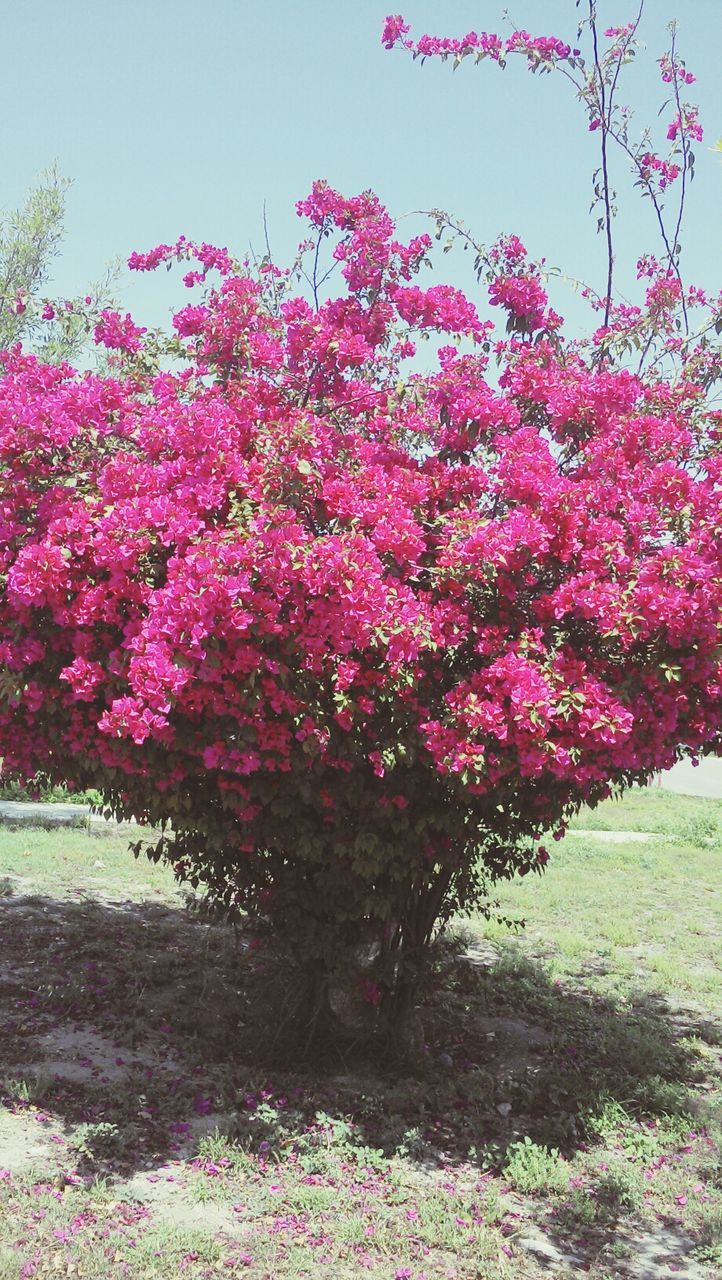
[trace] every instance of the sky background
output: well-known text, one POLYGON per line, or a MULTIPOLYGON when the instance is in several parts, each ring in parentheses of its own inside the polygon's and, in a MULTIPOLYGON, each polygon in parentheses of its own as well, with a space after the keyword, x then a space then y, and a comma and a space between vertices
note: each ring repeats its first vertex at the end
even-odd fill
MULTIPOLYGON (((17 206, 41 170, 54 163, 74 182, 68 198, 66 242, 52 282, 60 294, 82 292, 112 259, 185 235, 227 246, 240 256, 252 245, 262 251, 264 203, 274 258, 287 264, 303 231, 293 206, 320 176, 349 194, 372 186, 396 216, 440 205, 463 219, 477 238, 488 243, 504 230, 520 234, 531 253, 601 288, 605 277, 603 246, 588 210, 599 135, 591 134, 570 86, 558 76, 531 76, 520 59, 502 72, 494 65, 422 63, 380 47, 383 16, 402 8, 415 33, 460 35, 470 29, 509 33, 514 26, 577 41, 575 0, 511 0, 512 23, 504 22, 504 3, 415 0, 391 7, 388 0, 121 0, 6 0, 3 10, 4 73, 0 82, 2 205, 17 206)), ((650 0, 640 33, 648 50, 629 74, 620 99, 636 106, 638 126, 654 121, 664 93, 655 60, 667 45, 669 19, 680 18, 679 50, 698 79, 689 96, 700 104, 706 139, 699 145, 683 240, 687 279, 721 288, 720 213, 722 206, 722 158, 708 149, 722 133, 722 95, 719 90, 722 43, 722 0, 650 0)), ((619 280, 628 295, 634 291, 633 262, 641 251, 658 249, 650 210, 624 178, 624 161, 614 157, 619 184, 619 280)), ((163 323, 170 306, 190 300, 181 283, 162 272, 150 278, 121 277, 119 300, 145 323, 163 323)), ((632 0, 599 0, 602 25, 619 25, 632 17, 632 0)), ((436 276, 474 287, 463 263, 443 261, 436 276)), ((565 307, 576 325, 583 320, 579 302, 565 307)))

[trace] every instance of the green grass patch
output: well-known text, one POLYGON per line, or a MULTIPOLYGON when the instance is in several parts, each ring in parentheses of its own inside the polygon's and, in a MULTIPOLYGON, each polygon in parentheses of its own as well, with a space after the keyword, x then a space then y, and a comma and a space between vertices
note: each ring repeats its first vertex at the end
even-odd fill
POLYGON ((607 799, 592 809, 584 806, 570 824, 572 830, 577 829, 608 831, 650 832, 674 838, 683 843, 719 843, 722 838, 722 801, 699 797, 678 795, 655 785, 644 787, 634 787, 624 792, 621 797, 607 799))
MULTIPOLYGON (((590 990, 622 997, 639 990, 697 999, 719 1016, 722 996, 719 974, 719 940, 722 936, 721 852, 716 848, 670 838, 641 843, 617 844, 590 836, 571 835, 552 848, 552 860, 546 874, 498 886, 499 913, 527 922, 526 945, 537 949, 560 976, 584 970, 584 980, 590 990)), ((503 941, 504 929, 493 921, 473 924, 474 933, 493 941, 503 941)))
POLYGON ((154 864, 142 856, 136 861, 128 848, 128 836, 118 833, 100 834, 63 828, 50 830, 24 827, 10 830, 0 827, 0 876, 13 892, 47 892, 56 897, 83 894, 126 896, 132 900, 148 895, 177 896, 177 885, 171 870, 167 866, 154 864))

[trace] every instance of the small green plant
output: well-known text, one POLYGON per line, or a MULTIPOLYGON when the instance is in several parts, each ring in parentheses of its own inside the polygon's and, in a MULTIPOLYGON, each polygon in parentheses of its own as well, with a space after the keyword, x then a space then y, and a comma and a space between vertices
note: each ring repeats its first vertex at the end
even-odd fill
POLYGON ((315 1123, 298 1136, 295 1145, 299 1166, 308 1174, 330 1174, 340 1162, 354 1162, 361 1167, 382 1170, 388 1163, 382 1152, 359 1142, 356 1128, 345 1120, 334 1118, 319 1110, 315 1117, 315 1123))
POLYGON ((253 1111, 240 1113, 236 1122, 234 1135, 242 1147, 249 1152, 277 1159, 293 1146, 296 1134, 301 1130, 302 1118, 299 1113, 290 1109, 279 1109, 265 1102, 259 1104, 253 1111))
POLYGON ((623 1149, 631 1158, 647 1162, 652 1159, 659 1153, 660 1145, 659 1137, 656 1128, 644 1128, 637 1126, 633 1126, 624 1130, 620 1136, 620 1142, 623 1149))
POLYGON ((0 800, 8 801, 29 802, 58 803, 99 806, 102 802, 102 795, 96 790, 73 791, 64 786, 54 784, 48 776, 42 773, 38 774, 26 781, 0 776, 0 800))
POLYGON ((628 1113, 621 1103, 606 1095, 600 1099, 594 1113, 583 1116, 585 1128, 589 1137, 606 1141, 616 1135, 618 1131, 631 1121, 628 1113))
POLYGON ((556 1219, 556 1223, 561 1230, 572 1233, 578 1233, 596 1225, 598 1217, 598 1209, 595 1199, 590 1196, 588 1187, 574 1187, 558 1209, 556 1219))
POLYGON ((481 1144, 474 1143, 469 1146, 467 1153, 467 1159, 487 1171, 492 1170, 497 1171, 503 1168, 507 1150, 501 1142, 489 1142, 481 1144))
POLYGON ((107 1122, 81 1124, 75 1132, 70 1144, 79 1156, 92 1163, 117 1156, 124 1146, 123 1136, 117 1125, 107 1122))
POLYGON ((406 1130, 396 1149, 396 1154, 401 1158, 421 1159, 429 1152, 429 1143, 423 1134, 422 1129, 417 1125, 406 1130))
POLYGON ((0 1092, 6 1096, 10 1102, 23 1105, 27 1105, 31 1103, 33 1099, 34 1092, 30 1084, 27 1080, 14 1077, 6 1077, 2 1082, 0 1088, 0 1092))
POLYGON ((0 1079, 0 1097, 7 1100, 11 1103, 21 1107, 42 1105, 44 1099, 52 1083, 52 1076, 42 1067, 28 1068, 28 1076, 21 1076, 9 1075, 0 1079))
POLYGON ((527 1136, 523 1140, 512 1144, 509 1148, 504 1172, 516 1189, 524 1193, 539 1193, 563 1189, 567 1182, 568 1174, 565 1162, 557 1149, 538 1145, 527 1136))
POLYGON ((722 1266, 722 1204, 704 1206, 697 1235, 696 1255, 701 1261, 722 1266))
POLYGON ((573 1179, 574 1184, 557 1209, 556 1222, 561 1230, 575 1234, 582 1233, 588 1229, 608 1226, 623 1217, 629 1216, 639 1211, 643 1203, 643 1180, 641 1170, 623 1159, 616 1159, 590 1175, 591 1181, 573 1179))
POLYGON ((620 1160, 610 1165, 597 1181, 594 1189, 598 1211, 598 1217, 603 1219, 624 1216, 637 1212, 643 1201, 643 1185, 640 1171, 633 1166, 620 1160))
POLYGON ((483 1195, 481 1205, 481 1211, 484 1221, 488 1224, 494 1224, 501 1220, 506 1210, 505 1203, 499 1188, 498 1182, 490 1180, 483 1195))

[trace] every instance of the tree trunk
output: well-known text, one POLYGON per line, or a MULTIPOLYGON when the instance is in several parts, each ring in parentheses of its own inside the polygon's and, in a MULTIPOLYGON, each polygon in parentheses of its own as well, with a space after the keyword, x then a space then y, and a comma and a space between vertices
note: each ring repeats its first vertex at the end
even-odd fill
POLYGON ((299 1042, 303 1056, 307 1055, 318 1047, 328 1043, 337 1027, 337 1022, 330 1003, 330 975, 324 960, 314 959, 309 964, 305 972, 299 1015, 299 1042))

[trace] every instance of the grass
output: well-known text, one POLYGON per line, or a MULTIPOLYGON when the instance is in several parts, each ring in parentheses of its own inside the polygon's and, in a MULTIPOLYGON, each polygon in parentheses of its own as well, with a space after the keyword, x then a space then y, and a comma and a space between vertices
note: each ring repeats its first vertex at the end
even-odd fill
POLYGON ((175 879, 168 867, 141 858, 136 862, 128 851, 128 836, 117 834, 97 835, 66 828, 47 830, 26 827, 11 829, 1 827, 0 832, 0 877, 9 884, 13 892, 31 892, 67 898, 97 895, 127 897, 134 901, 150 896, 179 901, 175 879))
MULTIPOLYGON (((527 922, 526 943, 545 957, 555 975, 570 975, 584 966, 586 987, 595 991, 621 994, 632 989, 663 990, 707 1003, 719 997, 718 955, 722 926, 719 849, 670 834, 645 843, 609 844, 600 835, 571 835, 554 850, 554 864, 549 874, 499 888, 500 912, 527 922)), ((474 933, 504 945, 508 930, 493 921, 489 924, 473 922, 474 933)), ((668 817, 666 801, 657 820, 659 825, 668 817)))
POLYGON ((440 955, 435 993, 420 1011, 422 1037, 417 1057, 396 1074, 362 1055, 294 1065, 269 1051, 275 1016, 268 1002, 274 955, 187 913, 167 870, 130 858, 123 838, 68 831, 2 831, 0 842, 0 1005, 3 1029, 0 1080, 0 1280, 59 1274, 106 1280, 228 1276, 396 1280, 540 1280, 548 1271, 528 1242, 534 1231, 561 1252, 555 1275, 603 1280, 640 1274, 635 1239, 670 1231, 711 1279, 722 1265, 722 989, 715 966, 722 929, 720 857, 715 847, 722 807, 653 790, 580 816, 577 829, 595 834, 573 834, 556 847, 547 874, 500 887, 499 914, 530 922, 516 934, 481 916, 459 925, 457 941, 440 955), (611 843, 608 830, 653 832, 649 841, 611 843))
POLYGON ((606 831, 650 832, 674 838, 692 844, 722 842, 722 802, 700 797, 679 795, 654 785, 646 787, 633 787, 620 798, 610 798, 593 809, 583 808, 571 824, 571 829, 606 831))

